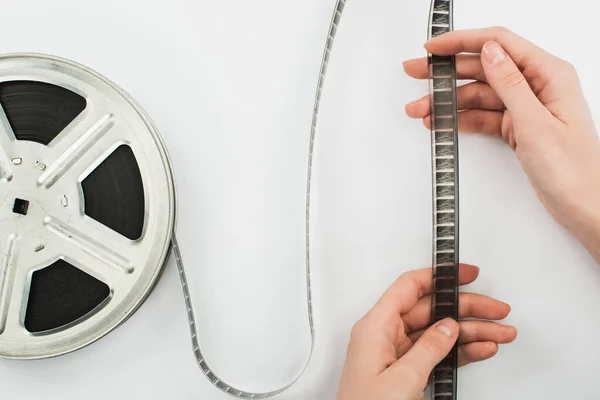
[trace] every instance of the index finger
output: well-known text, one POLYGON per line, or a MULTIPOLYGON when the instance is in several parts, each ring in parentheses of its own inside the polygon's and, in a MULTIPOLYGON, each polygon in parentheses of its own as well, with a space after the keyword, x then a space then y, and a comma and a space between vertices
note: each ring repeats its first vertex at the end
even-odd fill
MULTIPOLYGON (((385 316, 396 314, 399 315, 407 312, 413 308, 421 297, 431 293, 433 284, 431 268, 427 268, 409 272, 401 275, 383 295, 373 308, 373 313, 385 316)), ((479 274, 479 268, 475 266, 466 264, 460 264, 459 269, 459 286, 471 283, 476 280, 479 274)))
POLYGON ((542 63, 547 61, 551 56, 542 49, 529 41, 506 29, 501 27, 494 27, 490 28, 452 31, 429 40, 425 45, 426 50, 432 54, 443 56, 454 55, 460 53, 481 53, 483 47, 487 42, 492 41, 498 42, 509 54, 515 63, 521 68, 528 62, 533 62, 542 63))

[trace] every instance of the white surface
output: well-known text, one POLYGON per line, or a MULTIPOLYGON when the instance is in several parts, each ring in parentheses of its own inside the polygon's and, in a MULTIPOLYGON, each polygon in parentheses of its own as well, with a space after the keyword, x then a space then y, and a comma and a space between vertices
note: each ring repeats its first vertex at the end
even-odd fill
MULTIPOLYGON (((49 53, 82 62, 123 86, 146 108, 162 132, 174 161, 180 194, 179 239, 190 276, 202 342, 206 355, 222 378, 246 389, 271 389, 295 375, 306 359, 309 341, 304 306, 303 206, 306 151, 317 73, 334 0, 174 1, 117 1, 34 0, 3 2, 0 53, 30 51, 49 53)), ((313 272, 317 335, 316 353, 306 375, 282 399, 334 399, 350 328, 401 272, 430 265, 431 240, 429 135, 419 122, 411 121, 403 114, 404 103, 426 94, 426 82, 413 82, 402 73, 401 61, 422 55, 430 1, 348 0, 328 73, 316 146, 313 203, 313 272)), ((553 222, 538 203, 510 149, 498 140, 474 136, 461 136, 461 259, 482 266, 481 278, 471 289, 508 301, 514 309, 507 322, 519 327, 519 338, 490 361, 460 370, 460 399, 581 399, 599 397, 600 347, 596 339, 600 326, 600 270, 578 244, 553 222)), ((205 379, 193 361, 178 276, 172 264, 146 304, 123 326, 89 348, 61 358, 36 362, 0 361, 1 399, 165 399, 228 399, 205 379)), ((577 65, 592 110, 600 110, 599 84, 594 75, 597 57, 586 45, 597 29, 584 21, 591 2, 576 0, 570 2, 546 1, 541 12, 538 3, 508 0, 501 3, 461 0, 455 6, 455 29, 504 25, 577 65)))

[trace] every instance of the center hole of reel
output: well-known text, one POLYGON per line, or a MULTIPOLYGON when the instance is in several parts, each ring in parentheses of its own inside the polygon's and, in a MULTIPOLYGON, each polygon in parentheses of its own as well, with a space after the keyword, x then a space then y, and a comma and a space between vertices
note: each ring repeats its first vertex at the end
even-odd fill
POLYGON ((29 206, 29 201, 17 198, 14 203, 13 209, 13 213, 23 215, 27 215, 28 210, 29 206))

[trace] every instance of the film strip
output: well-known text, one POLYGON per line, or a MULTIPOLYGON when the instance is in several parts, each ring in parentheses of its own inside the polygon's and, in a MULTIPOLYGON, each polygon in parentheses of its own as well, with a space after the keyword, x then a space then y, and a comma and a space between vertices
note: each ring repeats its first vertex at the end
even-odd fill
MULTIPOLYGON (((430 113, 431 128, 433 188, 433 276, 432 323, 448 318, 458 319, 459 266, 459 191, 457 102, 456 91, 456 65, 454 56, 439 56, 428 54, 431 109, 430 113)), ((458 345, 455 345, 451 352, 433 371, 430 385, 432 400, 456 400, 457 394, 458 345)), ((429 19, 428 40, 453 30, 453 0, 432 0, 429 19)))
POLYGON ((260 393, 249 392, 235 387, 221 379, 210 367, 201 350, 197 335, 196 324, 183 261, 176 237, 173 232, 172 244, 180 276, 188 317, 194 355, 199 366, 204 374, 212 384, 222 391, 236 398, 251 399, 261 399, 273 397, 285 391, 295 384, 305 372, 311 360, 315 343, 315 327, 313 317, 310 258, 310 204, 313 150, 322 94, 329 60, 343 11, 347 0, 336 0, 333 16, 330 25, 320 68, 311 126, 308 163, 306 201, 306 233, 305 237, 306 253, 306 274, 308 319, 311 336, 311 346, 309 355, 304 367, 292 382, 276 390, 260 393))
MULTIPOLYGON (((308 320, 311 337, 311 349, 304 367, 293 381, 281 388, 263 393, 254 393, 237 388, 216 375, 201 351, 184 265, 175 234, 177 200, 172 166, 162 139, 152 121, 131 97, 111 82, 83 66, 67 60, 41 55, 8 55, 0 57, 0 246, 0 357, 19 359, 37 359, 59 356, 89 345, 125 322, 145 300, 160 277, 171 252, 175 257, 187 310, 193 353, 202 372, 216 388, 236 398, 251 399, 269 398, 288 390, 303 374, 311 359, 315 342, 311 287, 310 241, 310 203, 313 152, 321 99, 329 60, 346 0, 336 0, 320 67, 310 132, 306 198, 306 273, 308 320)), ((434 322, 447 317, 458 318, 458 145, 456 111, 456 78, 454 57, 429 56, 434 188, 434 290, 432 316, 434 322)), ((432 373, 433 398, 445 400, 456 399, 457 347, 432 373)), ((452 30, 452 0, 433 0, 431 8, 429 38, 452 30)))

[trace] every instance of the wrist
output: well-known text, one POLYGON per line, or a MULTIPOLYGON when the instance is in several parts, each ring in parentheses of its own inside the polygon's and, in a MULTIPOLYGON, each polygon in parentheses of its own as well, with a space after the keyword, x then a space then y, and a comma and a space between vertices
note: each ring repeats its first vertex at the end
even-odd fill
POLYGON ((592 193, 572 208, 572 211, 568 219, 567 228, 582 244, 600 265, 600 183, 597 190, 595 187, 592 193))

